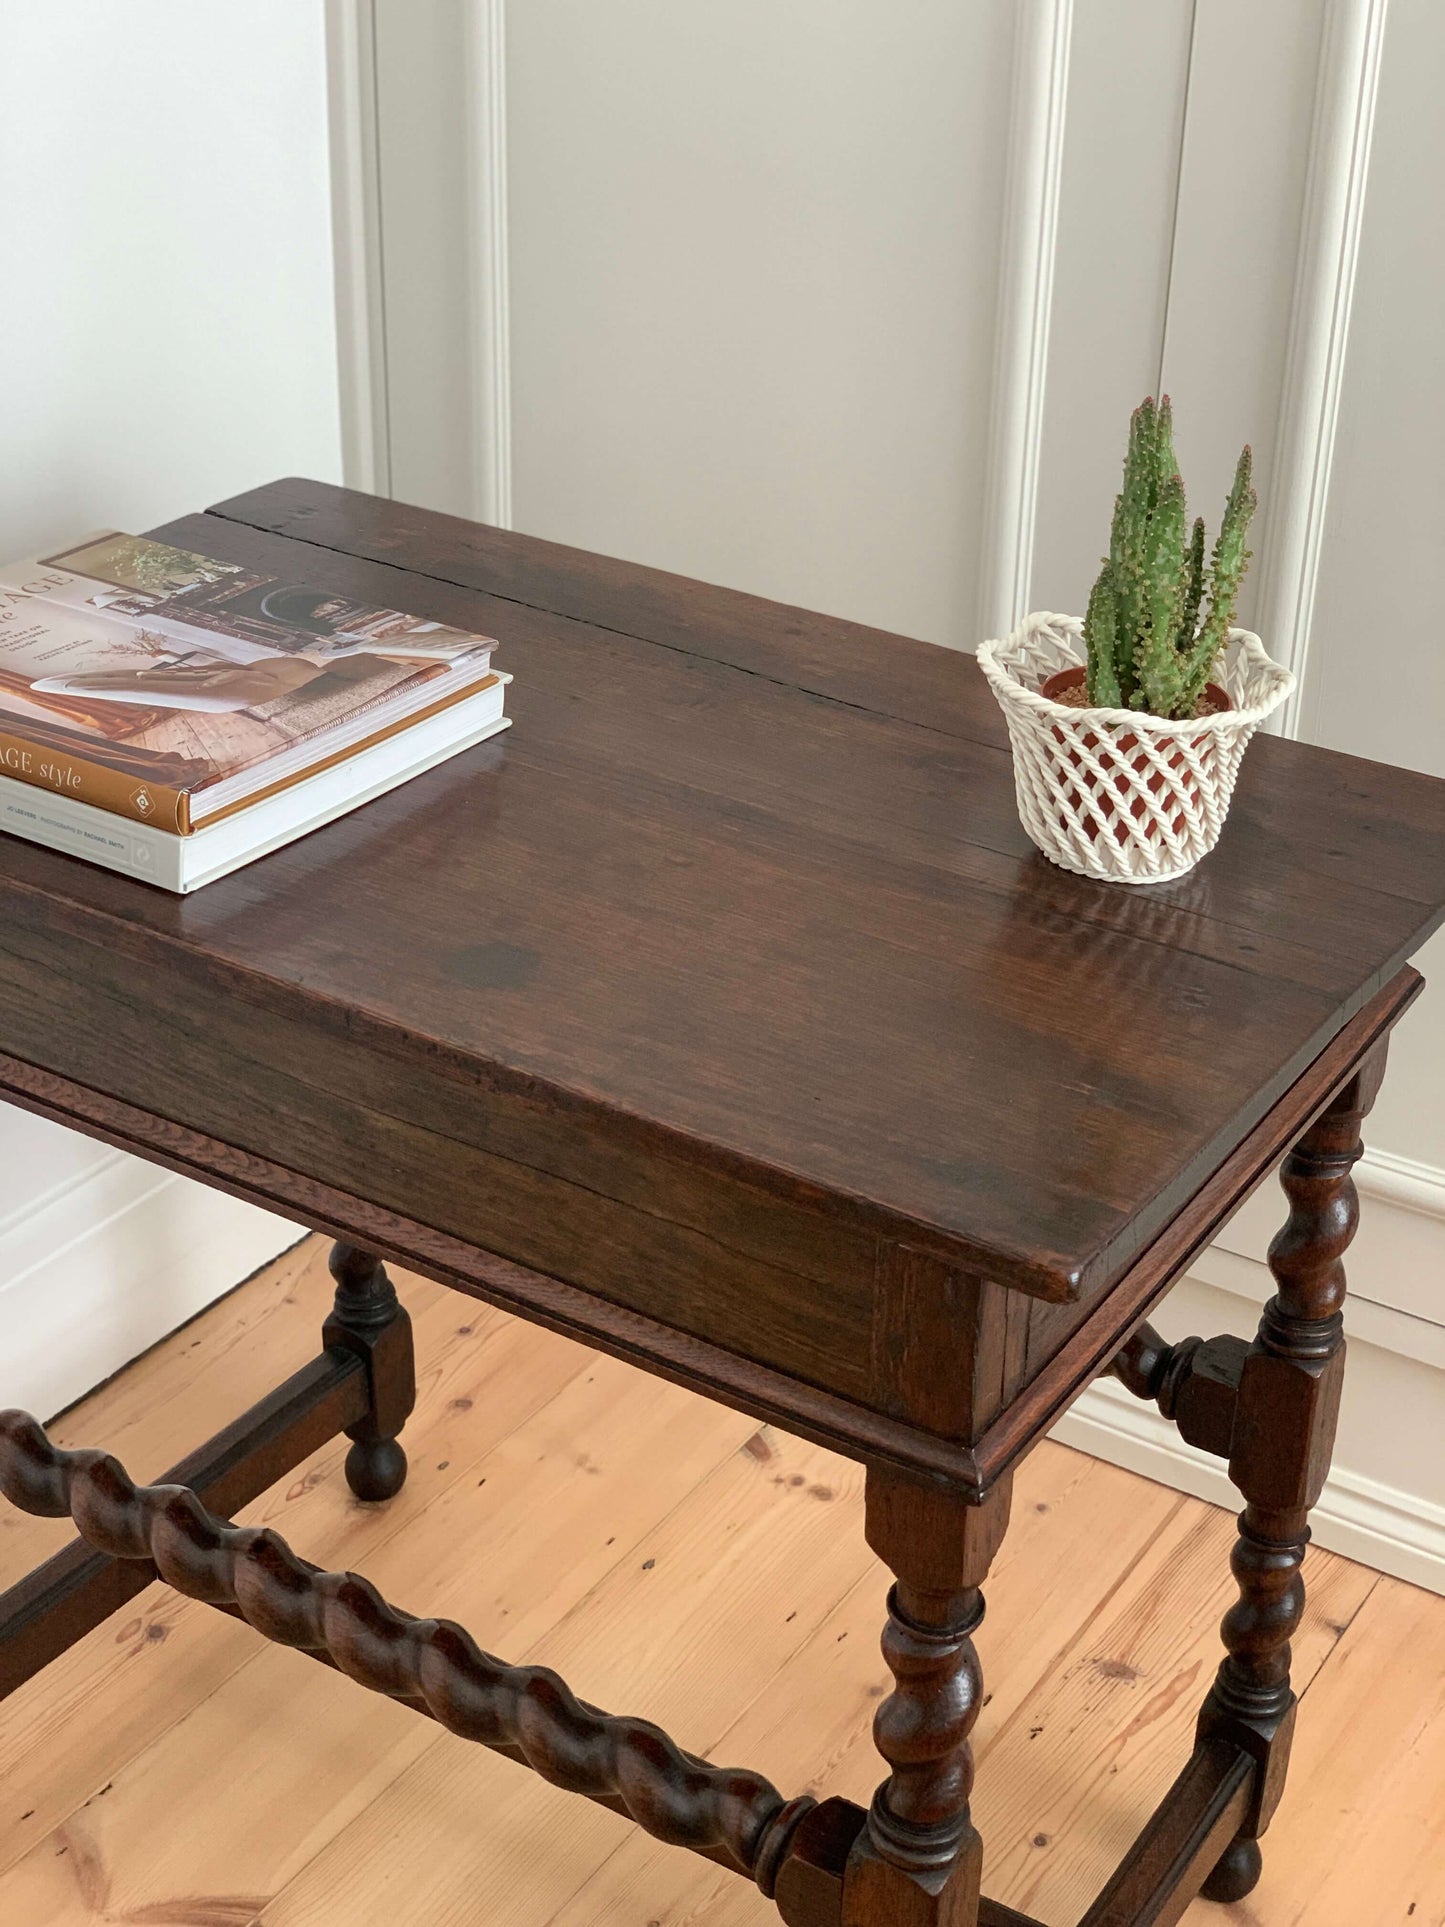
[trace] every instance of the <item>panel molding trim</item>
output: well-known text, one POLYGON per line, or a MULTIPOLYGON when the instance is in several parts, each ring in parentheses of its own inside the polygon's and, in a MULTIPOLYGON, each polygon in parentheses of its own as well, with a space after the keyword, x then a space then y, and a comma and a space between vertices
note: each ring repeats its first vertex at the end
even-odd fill
POLYGON ((1278 718, 1281 733, 1298 736, 1307 726, 1311 706, 1306 672, 1357 267, 1388 0, 1328 0, 1318 73, 1308 169, 1278 430, 1272 514, 1261 557, 1258 626, 1274 653, 1296 673, 1296 686, 1278 718))
POLYGON ((1044 400, 1063 156, 1073 10, 1072 0, 1017 0, 1012 100, 1001 240, 992 405, 980 569, 979 638, 1005 636, 1029 610, 1044 418, 1044 400))
POLYGON ((507 137, 506 0, 470 0, 469 17, 470 288, 472 305, 474 469, 477 519, 501 527, 513 526, 507 137))
MULTIPOLYGON (((1348 1261, 1351 1304, 1368 1303, 1380 1317, 1395 1314, 1411 1319, 1419 1330, 1438 1332, 1445 1357, 1445 1306, 1435 1282, 1445 1271, 1445 1171, 1410 1158, 1368 1148, 1355 1168, 1355 1182, 1363 1206, 1359 1232, 1348 1261)), ((1259 1274, 1256 1298, 1261 1304, 1271 1288, 1263 1267, 1268 1245, 1280 1222, 1277 1197, 1271 1186, 1256 1192, 1217 1237, 1209 1254, 1209 1264, 1216 1267, 1230 1259, 1253 1265, 1259 1274)))
MULTIPOLYGON (((1312 1526, 1316 1543, 1378 1570, 1445 1595, 1445 1506, 1438 1501, 1438 1414, 1445 1410, 1445 1304, 1438 1304, 1433 1282, 1445 1273, 1445 1171, 1391 1153, 1369 1149, 1355 1170, 1363 1205, 1362 1236, 1351 1263, 1346 1325, 1350 1343, 1395 1361, 1390 1381, 1399 1403, 1372 1398, 1368 1408, 1379 1451, 1372 1461, 1376 1471, 1386 1465, 1400 1483, 1387 1482, 1348 1462, 1347 1428, 1312 1526), (1429 1465, 1419 1458, 1421 1437, 1431 1440, 1429 1465)), ((1070 1446, 1235 1512, 1241 1501, 1219 1461, 1182 1443, 1172 1424, 1111 1380, 1096 1381, 1054 1428, 1054 1436, 1070 1446)), ((1230 1328, 1245 1334, 1274 1285, 1260 1254, 1263 1212, 1250 1222, 1236 1221, 1194 1265, 1188 1279, 1240 1301, 1230 1328)))
MULTIPOLYGON (((1445 1507, 1337 1464, 1310 1519, 1314 1543, 1381 1572, 1445 1595, 1445 1507)), ((1100 1380, 1087 1389, 1074 1407, 1054 1426, 1052 1436, 1072 1447, 1235 1513, 1242 1502, 1219 1461, 1183 1443, 1172 1423, 1112 1381, 1100 1380)), ((1445 1371, 1438 1372, 1439 1396, 1445 1400, 1445 1371)))
POLYGON ((349 487, 385 495, 391 493, 391 470, 377 111, 375 0, 325 0, 333 245, 343 478, 349 487))
MULTIPOLYGON (((1445 1221, 1445 1170, 1405 1156, 1368 1147, 1356 1167, 1355 1180, 1360 1194, 1393 1206, 1445 1221)), ((1441 1318, 1445 1321, 1445 1305, 1441 1318)))

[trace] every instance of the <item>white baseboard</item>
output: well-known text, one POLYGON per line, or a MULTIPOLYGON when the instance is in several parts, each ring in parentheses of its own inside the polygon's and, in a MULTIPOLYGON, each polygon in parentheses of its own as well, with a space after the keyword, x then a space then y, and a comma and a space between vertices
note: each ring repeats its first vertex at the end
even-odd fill
POLYGON ((19 1405, 48 1420, 302 1237, 301 1226, 113 1151, 0 1222, 0 1405, 19 1405))
POLYGON ((1367 1148, 1355 1170, 1356 1185, 1361 1195, 1425 1215, 1445 1219, 1445 1171, 1423 1162, 1377 1148, 1367 1148))
MULTIPOLYGON (((1344 1413, 1331 1477, 1312 1519, 1316 1543, 1384 1572, 1445 1595, 1445 1293, 1445 1172, 1391 1153, 1371 1149, 1356 1170, 1362 1207, 1360 1230, 1347 1262, 1350 1290, 1345 1322, 1351 1349, 1344 1413)), ((1221 1462, 1182 1443, 1172 1424, 1110 1379, 1091 1386, 1053 1431, 1066 1444, 1233 1511, 1241 1504, 1221 1462)), ((1278 1190, 1268 1185, 1244 1207, 1161 1307, 1155 1320, 1172 1340, 1188 1331, 1252 1333, 1256 1313, 1274 1289, 1263 1255, 1284 1208, 1278 1190)))
MULTIPOLYGON (((1374 1569, 1445 1595, 1445 1507, 1336 1464, 1311 1523, 1315 1543, 1374 1569)), ((1221 1462, 1182 1443, 1173 1424, 1112 1380, 1097 1381, 1053 1428, 1053 1436, 1064 1444, 1236 1513, 1242 1503, 1221 1462)))

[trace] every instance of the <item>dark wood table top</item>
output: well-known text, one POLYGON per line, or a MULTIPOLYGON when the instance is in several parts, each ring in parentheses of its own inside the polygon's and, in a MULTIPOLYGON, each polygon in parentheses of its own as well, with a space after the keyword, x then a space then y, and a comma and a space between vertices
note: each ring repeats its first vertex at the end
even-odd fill
POLYGON ((1349 1019, 1395 973, 1445 914, 1445 782, 1264 736, 1251 746, 1220 848, 1184 881, 1141 889, 1095 884, 1051 868, 1018 826, 1004 725, 971 657, 641 568, 303 480, 273 484, 157 532, 176 543, 495 634, 514 730, 191 898, 177 899, 21 841, 0 841, 0 903, 12 931, 37 919, 148 964, 235 989, 295 1024, 323 1023, 384 1039, 387 1055, 522 1097, 532 1112, 715 1169, 758 1196, 794 1202, 864 1236, 906 1243, 1041 1298, 1065 1300, 1110 1284, 1349 1019))

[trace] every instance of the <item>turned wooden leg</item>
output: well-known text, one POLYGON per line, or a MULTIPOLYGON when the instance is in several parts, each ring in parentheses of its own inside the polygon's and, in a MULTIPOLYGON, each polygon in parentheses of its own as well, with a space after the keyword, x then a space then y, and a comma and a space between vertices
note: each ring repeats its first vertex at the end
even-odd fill
POLYGON ((844 1883, 842 1927, 975 1927, 979 1914, 981 1844, 968 1812, 974 1770, 970 1738, 982 1701, 981 1676, 972 1638, 985 1610, 980 1587, 1007 1527, 1011 1481, 1003 1479, 980 1505, 969 1506, 955 1495, 870 1468, 867 1480, 867 1538, 895 1575, 882 1651, 896 1683, 879 1708, 874 1725, 876 1745, 890 1768, 849 1857, 844 1883))
POLYGON ((1298 1142, 1280 1169, 1290 1208, 1287 1222, 1270 1247, 1269 1262, 1277 1288, 1242 1370, 1230 1465, 1231 1477, 1246 1500, 1231 1564, 1241 1595, 1222 1623, 1226 1655, 1201 1714, 1200 1737, 1227 1737, 1260 1762, 1250 1815, 1203 1887, 1206 1898, 1222 1901, 1238 1900, 1256 1885, 1263 1867, 1258 1843, 1282 1794, 1297 1703, 1290 1684, 1290 1644, 1305 1606, 1301 1570, 1309 1538, 1308 1513, 1321 1494, 1331 1461, 1344 1365, 1343 1311, 1345 1280, 1342 1260, 1359 1220, 1352 1168, 1361 1151, 1360 1126, 1380 1086, 1384 1068, 1383 1043, 1298 1142))
POLYGON ((369 1373, 370 1398, 367 1414, 345 1432, 353 1442, 345 1467, 348 1483, 357 1497, 370 1502, 390 1499, 403 1487, 408 1459, 397 1437, 415 1404, 414 1360, 410 1320, 382 1263, 374 1255, 344 1243, 336 1243, 330 1255, 329 1268, 337 1286, 332 1310, 322 1330, 325 1347, 348 1350, 363 1358, 369 1373))

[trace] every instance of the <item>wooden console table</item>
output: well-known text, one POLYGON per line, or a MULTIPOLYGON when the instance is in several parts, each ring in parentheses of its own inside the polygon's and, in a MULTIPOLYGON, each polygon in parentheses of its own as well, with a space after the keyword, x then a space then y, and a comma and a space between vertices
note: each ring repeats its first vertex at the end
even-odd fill
POLYGON ((1232 1899, 1255 1883, 1261 1836, 1281 1795, 1295 1709, 1288 1672, 1311 1509, 1326 1477, 1343 1365, 1341 1256, 1356 1222, 1351 1170, 1391 1029, 1421 983, 1406 961, 1445 914, 1445 783, 1266 737, 1252 746, 1220 850, 1180 884, 1136 892, 1073 879, 1035 856, 1017 824, 1003 725, 970 658, 653 572, 319 485, 291 480, 160 531, 183 546, 498 635, 516 730, 192 898, 179 900, 15 840, 0 842, 0 1095, 42 1114, 331 1233, 338 1290, 319 1356, 155 1487, 138 1489, 105 1453, 58 1451, 23 1413, 0 1420, 0 1489, 28 1511, 74 1516, 81 1538, 0 1599, 0 1692, 20 1684, 155 1576, 758 1883, 792 1927, 1029 1927, 1023 1916, 979 1897, 980 1843, 968 1817, 983 1581, 1007 1525, 1012 1468, 1093 1376, 1109 1369, 1227 1463, 1244 1499, 1221 1669, 1200 1710, 1196 1748, 1084 1927, 1176 1922, 1196 1892, 1232 1899), (230 1527, 225 1518, 340 1431, 355 1492, 381 1501, 403 1482, 412 1348, 386 1257, 864 1461, 869 1541, 895 1573, 883 1646, 896 1686, 875 1721, 886 1773, 869 1813, 689 1758, 655 1727, 583 1706, 552 1673, 488 1656, 459 1627, 398 1612, 359 1577, 318 1571, 271 1533, 230 1527), (1281 1158, 1289 1219, 1270 1256, 1278 1289, 1255 1337, 1164 1346, 1142 1321, 1196 1252, 1281 1158))

